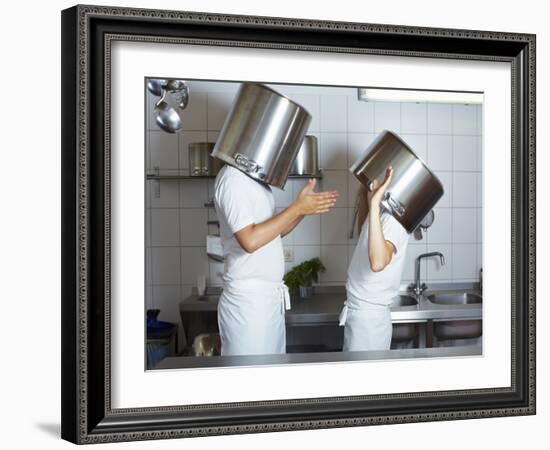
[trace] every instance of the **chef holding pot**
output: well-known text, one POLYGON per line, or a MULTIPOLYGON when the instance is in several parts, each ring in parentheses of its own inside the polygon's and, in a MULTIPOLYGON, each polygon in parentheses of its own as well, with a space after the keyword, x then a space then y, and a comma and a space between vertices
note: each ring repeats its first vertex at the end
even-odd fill
POLYGON ((425 164, 400 137, 384 129, 350 169, 361 183, 358 199, 357 217, 360 234, 348 271, 346 286, 346 301, 340 315, 340 324, 345 326, 343 351, 387 350, 391 347, 392 325, 390 307, 394 299, 399 293, 409 236, 419 225, 421 221, 443 195, 443 185, 425 164))
POLYGON ((284 257, 281 237, 292 231, 305 215, 319 214, 329 211, 336 201, 337 192, 314 192, 316 180, 310 180, 290 206, 276 214, 271 186, 283 188, 292 164, 307 130, 311 117, 301 106, 263 85, 243 82, 211 155, 227 163, 217 176, 214 189, 214 202, 220 223, 220 232, 225 262, 223 279, 225 284, 218 304, 218 323, 221 340, 221 355, 281 354, 286 352, 285 310, 290 308, 288 289, 283 283, 284 269, 284 257))
POLYGON ((371 181, 371 191, 361 185, 358 195, 359 209, 357 217, 360 234, 348 271, 348 277, 346 285, 346 301, 340 316, 340 325, 345 325, 343 351, 386 350, 390 348, 392 335, 392 325, 390 307, 392 300, 398 293, 402 275, 409 235, 403 226, 388 212, 380 207, 393 173, 391 166, 387 168, 384 181, 380 184, 377 180, 371 181))

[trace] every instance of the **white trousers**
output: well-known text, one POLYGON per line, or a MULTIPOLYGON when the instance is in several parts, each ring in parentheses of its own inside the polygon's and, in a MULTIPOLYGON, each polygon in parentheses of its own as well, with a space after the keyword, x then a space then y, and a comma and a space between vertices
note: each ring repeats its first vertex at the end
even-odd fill
POLYGON ((383 304, 374 303, 354 298, 348 294, 348 298, 340 315, 340 325, 345 325, 344 334, 344 338, 343 351, 359 351, 382 350, 389 350, 391 345, 392 333, 392 324, 390 306, 383 304))
POLYGON ((282 283, 262 282, 254 280, 226 283, 218 304, 218 324, 221 340, 221 355, 247 355, 270 354, 286 354, 286 340, 285 311, 290 308, 290 301, 287 287, 282 283))

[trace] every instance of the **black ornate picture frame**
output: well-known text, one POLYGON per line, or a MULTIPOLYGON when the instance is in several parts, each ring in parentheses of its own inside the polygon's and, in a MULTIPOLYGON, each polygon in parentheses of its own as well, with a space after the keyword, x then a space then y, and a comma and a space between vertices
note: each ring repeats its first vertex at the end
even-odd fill
POLYGON ((278 18, 91 6, 79 6, 62 11, 62 434, 62 438, 78 444, 90 443, 353 426, 535 414, 535 35, 527 34, 278 18), (499 388, 252 402, 125 409, 113 409, 111 405, 110 302, 110 176, 110 45, 117 40, 168 43, 189 42, 205 45, 237 46, 255 48, 370 54, 509 62, 512 68, 511 117, 512 152, 511 193, 512 264, 511 386, 499 388))

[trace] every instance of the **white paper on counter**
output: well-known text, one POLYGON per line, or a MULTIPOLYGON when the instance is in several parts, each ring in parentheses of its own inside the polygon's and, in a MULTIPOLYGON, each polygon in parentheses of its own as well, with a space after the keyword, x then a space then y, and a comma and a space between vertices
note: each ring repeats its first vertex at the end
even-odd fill
POLYGON ((206 240, 207 254, 216 257, 223 258, 223 249, 220 236, 211 235, 207 235, 206 240))

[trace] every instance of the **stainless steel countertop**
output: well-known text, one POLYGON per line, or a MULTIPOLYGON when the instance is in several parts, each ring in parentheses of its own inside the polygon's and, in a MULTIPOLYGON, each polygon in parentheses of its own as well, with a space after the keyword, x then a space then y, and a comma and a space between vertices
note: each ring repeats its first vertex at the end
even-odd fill
MULTIPOLYGON (((442 305, 430 302, 426 297, 432 294, 458 292, 478 293, 477 285, 473 283, 458 283, 454 284, 434 284, 419 297, 418 305, 396 307, 391 309, 392 321, 396 323, 403 322, 416 322, 430 320, 455 320, 482 319, 482 303, 474 304, 442 305)), ((308 299, 295 298, 291 302, 291 309, 286 312, 286 324, 292 326, 336 324, 346 297, 344 286, 332 286, 330 287, 317 287, 313 296, 308 299)), ((195 294, 184 299, 179 305, 180 311, 216 311, 221 289, 217 287, 213 294, 201 297, 195 294)), ((404 290, 401 295, 410 295, 404 290)))
POLYGON ((400 359, 408 359, 442 357, 462 357, 481 356, 482 352, 480 344, 470 346, 430 348, 410 349, 399 349, 383 351, 353 352, 296 353, 277 355, 224 356, 204 357, 181 356, 177 357, 166 357, 155 366, 153 370, 186 369, 223 367, 292 364, 301 363, 303 364, 354 361, 400 359))

